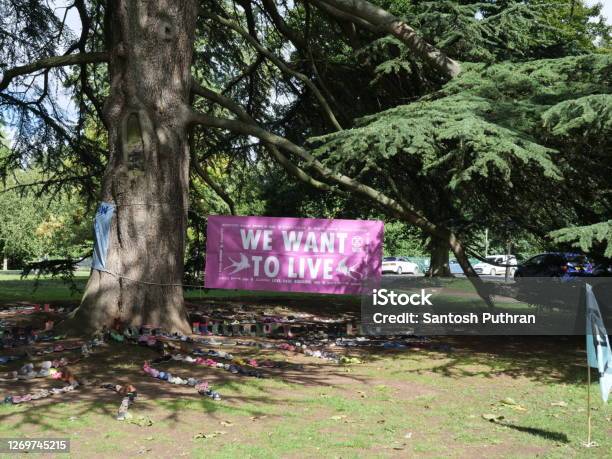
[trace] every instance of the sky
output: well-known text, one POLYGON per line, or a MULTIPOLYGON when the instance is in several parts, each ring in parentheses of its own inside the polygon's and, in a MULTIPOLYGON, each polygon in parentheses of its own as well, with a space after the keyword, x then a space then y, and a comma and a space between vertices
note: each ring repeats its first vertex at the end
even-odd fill
MULTIPOLYGON (((602 14, 606 19, 607 24, 612 24, 612 0, 603 0, 603 5, 602 14)), ((590 6, 591 5, 598 3, 598 2, 591 0, 586 0, 586 4, 590 6)))

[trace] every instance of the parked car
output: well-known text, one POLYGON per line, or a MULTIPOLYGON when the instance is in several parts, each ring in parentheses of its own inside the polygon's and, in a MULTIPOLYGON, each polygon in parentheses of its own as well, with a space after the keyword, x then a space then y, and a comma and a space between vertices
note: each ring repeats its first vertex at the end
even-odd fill
POLYGON ((417 263, 410 262, 406 257, 384 257, 382 264, 382 273, 389 272, 397 274, 416 274, 419 270, 417 263))
POLYGON ((450 273, 453 274, 464 274, 464 272, 459 263, 457 260, 450 260, 449 265, 450 273))
POLYGON ((593 265, 591 275, 595 277, 612 277, 612 259, 607 261, 602 261, 593 265))
POLYGON ((548 253, 539 254, 527 260, 519 265, 515 274, 515 278, 524 277, 554 277, 573 276, 590 275, 594 268, 586 255, 575 253, 552 252, 548 253))
POLYGON ((494 276, 499 275, 504 275, 506 271, 506 266, 499 266, 502 265, 511 265, 509 272, 509 276, 514 276, 517 264, 517 260, 515 255, 491 255, 484 258, 490 263, 482 261, 474 265, 474 269, 477 274, 494 276))

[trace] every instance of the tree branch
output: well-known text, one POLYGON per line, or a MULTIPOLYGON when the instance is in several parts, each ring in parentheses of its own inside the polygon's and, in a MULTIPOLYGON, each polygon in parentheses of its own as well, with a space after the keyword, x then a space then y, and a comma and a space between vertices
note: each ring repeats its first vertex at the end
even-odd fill
MULTIPOLYGON (((192 92, 216 103, 224 107, 233 113, 244 122, 253 125, 257 125, 256 121, 249 115, 243 107, 231 99, 213 91, 201 85, 196 81, 192 79, 192 92)), ((328 185, 313 178, 303 170, 292 162, 274 145, 264 142, 264 146, 284 169, 291 175, 303 182, 317 189, 324 191, 330 191, 333 189, 328 185)))
POLYGON ((10 69, 5 71, 0 82, 0 91, 6 90, 13 78, 35 72, 41 70, 69 65, 103 62, 109 61, 109 54, 106 52, 96 52, 94 53, 85 53, 73 54, 62 56, 55 56, 42 59, 32 63, 10 69))
POLYGON ((82 52, 86 51, 85 50, 85 46, 91 23, 90 19, 87 13, 87 9, 84 0, 75 0, 73 6, 76 6, 81 22, 81 34, 78 40, 69 47, 63 55, 70 55, 74 51, 78 49, 82 52))
POLYGON ((277 30, 284 36, 290 40, 296 48, 308 48, 305 38, 296 33, 295 30, 288 26, 287 24, 280 14, 274 0, 263 0, 262 2, 265 10, 269 15, 277 30))
POLYGON ((228 194, 216 183, 212 179, 206 170, 206 168, 202 166, 195 157, 192 162, 197 173, 202 179, 225 203, 228 207, 231 215, 235 215, 235 206, 234 202, 228 194))
POLYGON ((308 0, 318 7, 320 9, 324 11, 329 15, 343 21, 351 22, 359 26, 372 32, 381 32, 380 28, 373 24, 353 14, 338 9, 328 4, 318 0, 308 0))
POLYGON ((306 150, 287 139, 267 131, 259 126, 240 121, 213 117, 199 112, 191 111, 190 120, 191 124, 198 124, 227 130, 240 134, 258 138, 263 142, 285 150, 296 155, 305 161, 320 175, 326 179, 339 185, 376 203, 396 215, 405 219, 409 222, 433 235, 448 240, 447 232, 439 228, 434 224, 411 209, 406 208, 393 199, 380 192, 345 175, 331 171, 306 150))
POLYGON ((305 75, 292 69, 281 59, 269 50, 261 45, 254 37, 231 21, 209 12, 205 12, 203 15, 225 26, 230 28, 240 35, 252 46, 260 53, 267 58, 282 71, 293 76, 301 81, 312 91, 319 103, 322 109, 336 130, 343 130, 326 100, 314 83, 305 75))
MULTIPOLYGON (((315 0, 317 4, 329 6, 344 13, 342 17, 352 16, 372 24, 380 30, 394 36, 400 40, 415 54, 429 63, 445 75, 452 78, 458 75, 461 70, 460 64, 447 56, 442 52, 427 42, 417 34, 415 30, 399 18, 366 0, 315 0)), ((332 10, 325 8, 332 15, 332 10)))
POLYGON ((251 63, 248 66, 243 72, 231 79, 225 87, 220 93, 225 94, 228 92, 241 81, 245 78, 250 77, 255 73, 265 58, 262 54, 258 53, 256 59, 251 63))

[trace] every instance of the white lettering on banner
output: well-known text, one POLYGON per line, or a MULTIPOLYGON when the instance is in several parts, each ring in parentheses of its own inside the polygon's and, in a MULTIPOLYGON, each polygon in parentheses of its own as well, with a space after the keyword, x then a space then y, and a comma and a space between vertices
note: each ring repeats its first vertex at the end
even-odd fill
POLYGON ((316 259, 314 262, 314 267, 313 265, 313 261, 312 257, 307 259, 310 275, 311 278, 316 278, 318 273, 321 262, 321 259, 316 259))
POLYGON ((320 238, 321 252, 323 253, 327 251, 327 253, 334 253, 334 233, 323 232, 320 234, 320 238))
POLYGON ((336 233, 339 243, 339 253, 344 253, 345 241, 348 235, 347 233, 336 233))
POLYGON ((273 256, 269 256, 271 257, 267 257, 264 263, 264 272, 266 276, 270 278, 275 277, 278 275, 280 268, 280 263, 277 257, 273 256), (270 265, 274 265, 275 266, 271 269, 270 265))
POLYGON ((261 261, 263 257, 261 256, 252 256, 253 266, 253 273, 255 277, 259 276, 260 268, 259 266, 261 261))
POLYGON ((316 235, 312 232, 308 232, 305 244, 304 245, 304 251, 307 252, 311 251, 316 253, 320 251, 319 250, 317 246, 316 235))
MULTIPOLYGON (((306 231, 282 230, 283 245, 285 252, 295 252, 305 254, 315 254, 311 256, 292 256, 284 258, 281 266, 281 259, 272 255, 248 255, 244 253, 238 253, 239 259, 234 256, 229 258, 231 264, 227 269, 230 276, 239 275, 243 276, 247 272, 254 277, 261 277, 276 278, 280 273, 282 268, 287 270, 286 276, 290 279, 314 279, 333 280, 335 274, 341 274, 356 280, 356 263, 350 266, 346 266, 348 256, 339 261, 333 258, 319 258, 316 254, 343 254, 345 250, 348 233, 331 231, 306 231)), ((276 233, 271 229, 240 228, 241 248, 245 251, 257 250, 262 251, 272 251, 274 247, 274 237, 276 233)))
POLYGON ((339 294, 362 293, 366 285, 375 285, 380 278, 381 250, 384 225, 382 221, 373 221, 247 216, 212 216, 208 218, 206 246, 207 250, 205 285, 210 288, 297 291, 339 294))
POLYGON ((301 231, 296 233, 296 231, 282 231, 285 249, 287 251, 298 251, 300 248, 301 241, 303 233, 301 231))
MULTIPOLYGON (((287 277, 293 279, 310 279, 314 280, 322 277, 325 280, 332 280, 335 272, 355 279, 345 265, 345 258, 336 264, 337 260, 330 258, 302 257, 287 257, 285 262, 287 267, 287 277)), ((243 271, 253 268, 250 274, 254 277, 260 277, 265 276, 269 278, 277 277, 280 273, 281 267, 281 261, 278 256, 269 255, 271 256, 254 255, 248 256, 240 254, 241 261, 237 263, 235 262, 229 267, 234 269, 227 274, 233 276, 239 274, 243 276, 243 271)), ((228 260, 232 261, 231 255, 228 260)))
POLYGON ((324 262, 324 271, 323 276, 325 280, 330 280, 333 278, 332 273, 332 267, 333 259, 325 259, 324 262))
POLYGON ((344 253, 345 249, 346 240, 348 233, 324 232, 318 233, 311 231, 307 232, 304 238, 304 232, 300 231, 289 231, 283 230, 282 234, 285 251, 297 252, 302 250, 305 252, 334 254, 335 253, 344 253))
POLYGON ((263 241, 263 250, 268 250, 266 251, 272 250, 272 231, 270 230, 264 230, 263 233, 264 236, 263 241))
POLYGON ((240 229, 240 232, 242 241, 242 245, 243 249, 248 250, 248 249, 252 250, 256 250, 261 234, 261 230, 254 231, 250 228, 247 233, 244 229, 240 229))

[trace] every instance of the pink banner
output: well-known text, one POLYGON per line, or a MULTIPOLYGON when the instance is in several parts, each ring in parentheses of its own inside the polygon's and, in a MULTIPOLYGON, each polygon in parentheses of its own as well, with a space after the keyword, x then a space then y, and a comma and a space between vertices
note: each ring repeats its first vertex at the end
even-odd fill
POLYGON ((208 216, 205 287, 210 288, 351 294, 361 293, 366 283, 379 282, 381 270, 383 227, 382 221, 335 220, 296 218, 208 216))

